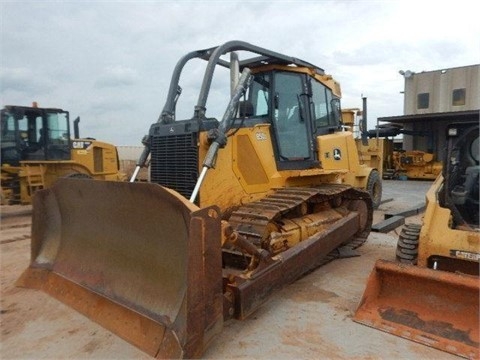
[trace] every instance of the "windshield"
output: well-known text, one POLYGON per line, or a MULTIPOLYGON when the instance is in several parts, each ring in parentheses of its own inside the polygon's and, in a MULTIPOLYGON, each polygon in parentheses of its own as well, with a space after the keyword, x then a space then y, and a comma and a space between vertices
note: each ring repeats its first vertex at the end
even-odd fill
POLYGON ((51 144, 62 145, 68 145, 68 113, 47 113, 48 135, 51 144))
POLYGON ((70 158, 69 121, 68 112, 52 109, 33 108, 23 107, 13 107, 2 110, 1 132, 2 154, 2 163, 17 164, 22 160, 65 160, 70 158))

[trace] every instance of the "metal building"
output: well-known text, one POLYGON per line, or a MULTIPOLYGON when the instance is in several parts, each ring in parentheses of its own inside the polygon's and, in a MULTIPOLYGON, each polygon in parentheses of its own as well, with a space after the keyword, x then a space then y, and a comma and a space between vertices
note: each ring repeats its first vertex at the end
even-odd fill
POLYGON ((404 134, 403 141, 403 151, 418 150, 433 153, 438 160, 442 161, 446 127, 449 122, 475 119, 480 122, 480 64, 475 65, 415 73, 409 70, 400 72, 404 77, 405 84, 404 91, 404 115, 400 116, 384 117, 378 119, 379 122, 387 122, 401 128, 404 134))

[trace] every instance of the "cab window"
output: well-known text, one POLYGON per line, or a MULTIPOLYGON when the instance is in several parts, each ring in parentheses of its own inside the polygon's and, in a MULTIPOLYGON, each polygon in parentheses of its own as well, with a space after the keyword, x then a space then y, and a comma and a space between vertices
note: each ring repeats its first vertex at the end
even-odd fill
POLYGON ((301 107, 302 81, 302 75, 290 73, 279 72, 275 74, 274 105, 274 109, 273 120, 275 129, 280 160, 305 160, 310 157, 310 153, 306 121, 302 116, 301 107))
POLYGON ((252 116, 257 117, 269 116, 269 96, 270 86, 271 82, 269 73, 264 73, 255 75, 251 85, 248 91, 248 100, 253 108, 253 112, 252 116))
POLYGON ((48 131, 48 137, 51 143, 55 145, 68 145, 68 118, 66 113, 47 113, 48 131))
POLYGON ((334 97, 331 90, 327 87, 321 83, 317 81, 312 79, 312 96, 314 119, 314 124, 317 130, 320 134, 324 133, 328 133, 330 128, 338 127, 338 117, 334 115, 337 110, 335 106, 334 97))

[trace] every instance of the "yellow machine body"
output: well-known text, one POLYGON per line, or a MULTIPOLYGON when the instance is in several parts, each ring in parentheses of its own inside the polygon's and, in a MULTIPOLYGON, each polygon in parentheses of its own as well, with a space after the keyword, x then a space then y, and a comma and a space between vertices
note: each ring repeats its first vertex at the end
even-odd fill
MULTIPOLYGON (((427 267, 438 267, 440 263, 456 262, 456 270, 459 271, 464 266, 478 268, 480 259, 480 232, 465 226, 460 226, 456 228, 452 228, 452 214, 450 209, 440 206, 438 202, 439 192, 444 182, 444 177, 440 174, 426 194, 426 210, 423 219, 423 224, 421 229, 418 250, 418 266, 427 267), (436 261, 438 265, 434 265, 436 261)), ((474 269, 470 270, 465 270, 466 273, 473 273, 474 269)), ((442 266, 449 266, 446 263, 442 266)))
POLYGON ((2 204, 16 203, 27 204, 31 203, 33 193, 37 190, 50 187, 58 179, 64 177, 80 177, 94 179, 119 181, 126 180, 126 176, 120 171, 118 153, 114 145, 90 138, 79 138, 78 127, 79 117, 74 121, 75 127, 75 138, 71 139, 69 113, 61 109, 53 108, 40 108, 35 102, 31 107, 6 105, 1 111, 2 169, 2 204))
MULTIPOLYGON (((372 169, 359 163, 356 144, 350 132, 341 132, 334 134, 322 136, 317 138, 319 148, 323 149, 321 156, 323 168, 299 170, 287 170, 279 171, 275 166, 273 149, 270 128, 269 124, 261 124, 253 127, 240 129, 229 140, 225 148, 220 151, 214 168, 209 171, 200 192, 201 206, 218 205, 224 212, 233 206, 239 206, 260 199, 275 188, 290 187, 310 187, 322 183, 346 184, 360 188, 366 188, 368 175, 372 169), (334 149, 339 149, 344 154, 349 154, 338 161, 333 159, 334 149)), ((209 146, 206 133, 202 133, 200 137, 200 157, 204 158, 209 146)))
POLYGON ((435 180, 442 171, 442 163, 434 160, 434 154, 416 150, 411 151, 394 151, 392 154, 392 162, 397 175, 404 175, 410 179, 416 179, 435 180))
POLYGON ((160 358, 200 358, 208 344, 222 328, 224 320, 232 318, 243 319, 249 316, 277 290, 319 266, 342 256, 351 256, 366 240, 371 228, 374 207, 372 195, 378 203, 381 197, 381 184, 378 171, 360 162, 357 148, 351 132, 342 130, 339 102, 340 86, 320 68, 306 62, 242 42, 232 41, 218 47, 192 52, 182 57, 175 68, 165 106, 158 122, 151 125, 139 163, 144 166, 149 157, 150 183, 137 182, 90 181, 78 179, 61 179, 48 189, 40 191, 34 200, 33 212, 31 264, 19 281, 18 285, 41 289, 74 308, 151 355, 160 358), (202 59, 208 61, 193 118, 175 120, 176 101, 180 93, 179 78, 184 65, 190 59, 202 59), (222 121, 205 116, 208 89, 213 78, 213 68, 229 67, 236 84, 222 121), (240 50, 259 55, 239 62, 236 55, 240 50), (226 52, 231 54, 230 62, 223 59, 226 52), (240 78, 235 70, 243 70, 240 78))
POLYGON ((367 127, 366 114, 366 98, 364 98, 363 109, 355 108, 346 108, 342 109, 342 118, 344 126, 355 134, 355 141, 358 152, 358 157, 360 164, 377 170, 382 179, 384 170, 386 168, 385 163, 388 159, 390 152, 390 140, 378 137, 374 138, 362 137, 363 129, 367 127))
POLYGON ((90 144, 85 149, 71 149, 72 160, 50 161, 21 161, 18 174, 20 186, 20 202, 23 204, 31 204, 33 193, 38 189, 48 188, 56 181, 60 178, 67 177, 87 178, 98 180, 125 181, 127 176, 119 170, 119 163, 117 151, 114 145, 90 139, 86 140, 78 139, 74 141, 90 144))
POLYGON ((397 262, 378 260, 369 278, 364 294, 354 317, 354 321, 448 352, 470 359, 478 359, 480 355, 479 311, 480 295, 479 269, 480 261, 479 194, 479 126, 477 122, 451 124, 447 130, 447 149, 443 171, 433 183, 426 195, 426 210, 421 224, 407 224, 400 233, 396 251, 397 262))

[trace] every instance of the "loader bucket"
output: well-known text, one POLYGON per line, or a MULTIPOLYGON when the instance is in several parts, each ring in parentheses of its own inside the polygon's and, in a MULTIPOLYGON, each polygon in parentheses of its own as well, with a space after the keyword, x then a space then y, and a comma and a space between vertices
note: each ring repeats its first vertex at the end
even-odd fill
POLYGON ((62 179, 49 189, 37 192, 33 203, 31 263, 16 285, 42 290, 75 309, 152 356, 162 358, 187 358, 200 357, 209 340, 223 327, 223 308, 220 220, 219 208, 213 207, 200 210, 178 194, 155 184, 114 182, 71 179, 62 179))
POLYGON ((479 279, 473 276, 453 273, 383 260, 378 260, 368 280, 366 288, 359 306, 354 316, 354 321, 448 352, 468 358, 479 358, 479 279))

